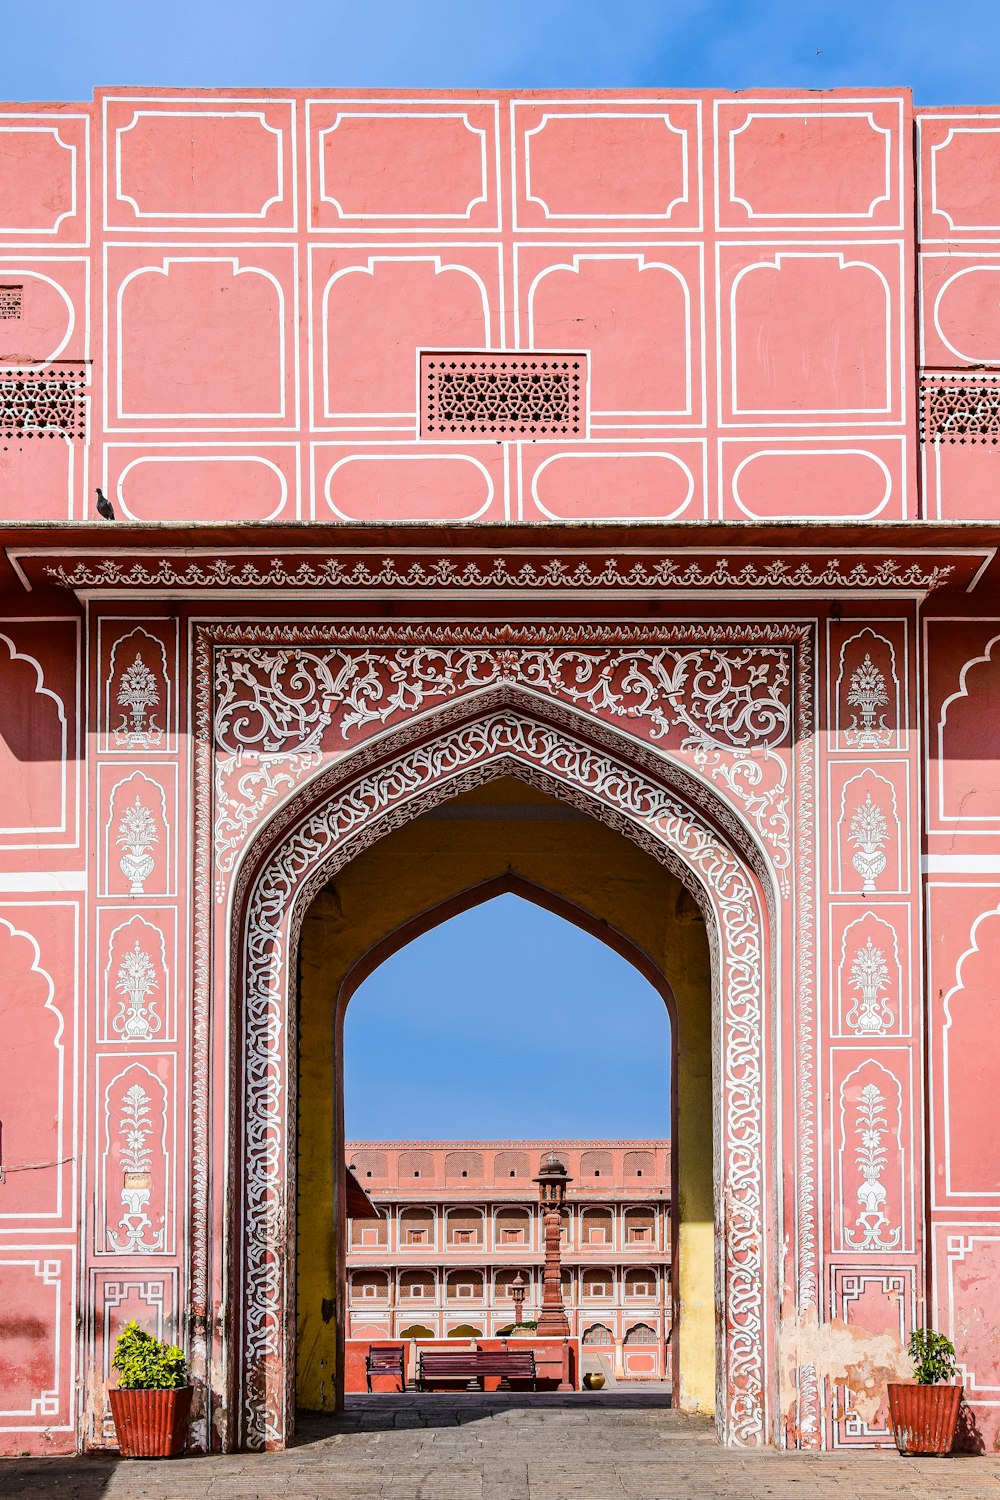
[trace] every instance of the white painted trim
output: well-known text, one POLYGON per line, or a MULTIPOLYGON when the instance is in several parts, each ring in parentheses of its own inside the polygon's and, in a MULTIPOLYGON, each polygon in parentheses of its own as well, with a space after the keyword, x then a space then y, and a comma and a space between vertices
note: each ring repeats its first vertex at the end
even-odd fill
POLYGON ((7 893, 24 894, 42 892, 82 891, 87 889, 88 881, 87 870, 81 869, 65 871, 46 871, 0 872, 0 892, 7 893))
POLYGON ((979 853, 961 853, 959 854, 924 854, 921 859, 921 873, 926 874, 1000 874, 1000 853, 983 854, 979 853))

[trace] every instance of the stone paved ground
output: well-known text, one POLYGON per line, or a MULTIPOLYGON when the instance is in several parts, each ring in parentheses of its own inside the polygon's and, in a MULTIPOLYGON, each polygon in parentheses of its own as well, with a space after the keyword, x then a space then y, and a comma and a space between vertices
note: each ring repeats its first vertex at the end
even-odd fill
POLYGON ((115 1462, 105 1458, 0 1460, 0 1496, 58 1496, 70 1500, 393 1500, 608 1500, 614 1496, 640 1500, 701 1500, 705 1497, 788 1500, 883 1500, 887 1497, 1000 1497, 1000 1457, 901 1459, 893 1452, 853 1455, 741 1454, 719 1448, 710 1422, 669 1411, 666 1393, 646 1390, 560 1396, 383 1396, 350 1398, 343 1416, 302 1420, 295 1445, 283 1454, 182 1459, 159 1463, 115 1462))

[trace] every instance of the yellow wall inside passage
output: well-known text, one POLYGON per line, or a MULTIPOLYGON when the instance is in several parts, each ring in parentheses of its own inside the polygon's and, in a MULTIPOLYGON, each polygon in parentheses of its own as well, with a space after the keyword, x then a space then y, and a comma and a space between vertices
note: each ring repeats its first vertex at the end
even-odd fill
POLYGON ((301 935, 298 1102, 297 1400, 307 1410, 333 1410, 337 1400, 338 1344, 342 1336, 345 1287, 335 1225, 343 1222, 342 1173, 338 1173, 343 1137, 342 988, 353 965, 407 923, 490 880, 514 875, 562 899, 599 924, 624 936, 667 978, 676 1002, 675 1158, 680 1279, 677 1336, 680 1350, 678 1405, 711 1413, 715 1400, 715 1355, 710 964, 706 930, 693 901, 674 876, 624 836, 511 777, 490 782, 390 834, 338 873, 309 909, 301 935))

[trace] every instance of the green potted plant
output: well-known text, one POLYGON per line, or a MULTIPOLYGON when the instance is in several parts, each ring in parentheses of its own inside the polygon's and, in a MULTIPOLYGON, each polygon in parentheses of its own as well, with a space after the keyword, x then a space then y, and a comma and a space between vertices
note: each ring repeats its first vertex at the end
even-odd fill
POLYGON ((957 1380, 956 1352, 953 1344, 944 1336, 930 1329, 918 1329, 911 1334, 907 1349, 914 1363, 915 1383, 889 1383, 888 1388, 890 1419, 897 1448, 902 1455, 944 1455, 952 1450, 964 1387, 957 1380))
POLYGON ((108 1393, 120 1452, 123 1457, 146 1458, 164 1458, 176 1456, 184 1447, 193 1389, 187 1382, 186 1358, 179 1347, 166 1344, 143 1330, 132 1320, 124 1328, 116 1343, 113 1364, 119 1375, 119 1386, 108 1393))

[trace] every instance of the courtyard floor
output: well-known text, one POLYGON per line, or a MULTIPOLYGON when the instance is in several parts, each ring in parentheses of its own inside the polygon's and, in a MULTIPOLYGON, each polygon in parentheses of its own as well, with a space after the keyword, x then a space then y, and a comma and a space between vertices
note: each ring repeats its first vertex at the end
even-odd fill
POLYGON ((699 1500, 703 1497, 875 1500, 896 1496, 1000 1497, 1000 1456, 902 1460, 895 1452, 813 1455, 767 1452, 749 1455, 719 1448, 710 1422, 671 1411, 666 1391, 646 1389, 567 1395, 350 1396, 342 1416, 301 1418, 295 1444, 284 1453, 262 1456, 239 1455, 129 1463, 106 1458, 0 1460, 0 1496, 57 1496, 73 1500, 287 1500, 533 1500, 607 1500, 616 1496, 643 1500, 699 1500))

